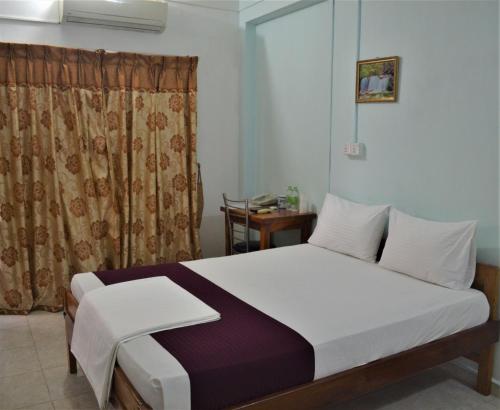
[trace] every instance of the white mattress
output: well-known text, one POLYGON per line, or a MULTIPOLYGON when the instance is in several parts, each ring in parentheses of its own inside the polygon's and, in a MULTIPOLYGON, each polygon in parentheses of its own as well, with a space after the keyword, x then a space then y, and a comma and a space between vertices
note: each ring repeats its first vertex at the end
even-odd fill
MULTIPOLYGON (((325 377, 484 323, 488 319, 489 305, 483 293, 472 289, 463 291, 449 289, 381 268, 377 265, 307 244, 227 257, 207 259, 183 263, 189 268, 241 299, 300 333, 315 349, 315 379, 325 377)), ((118 353, 118 363, 146 402, 155 409, 181 410, 190 408, 190 396, 189 377, 178 361, 164 349, 150 336, 145 336, 123 344, 118 353)), ((95 275, 89 273, 76 276, 71 283, 72 292, 78 300, 89 290, 103 285, 95 275)))

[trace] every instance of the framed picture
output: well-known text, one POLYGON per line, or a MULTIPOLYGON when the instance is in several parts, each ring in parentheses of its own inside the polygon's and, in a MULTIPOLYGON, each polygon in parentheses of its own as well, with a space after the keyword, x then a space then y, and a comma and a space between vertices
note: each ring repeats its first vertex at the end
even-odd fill
POLYGON ((358 61, 356 71, 356 103, 383 102, 396 102, 398 97, 398 79, 399 57, 393 56, 394 57, 379 58, 375 59, 358 61))

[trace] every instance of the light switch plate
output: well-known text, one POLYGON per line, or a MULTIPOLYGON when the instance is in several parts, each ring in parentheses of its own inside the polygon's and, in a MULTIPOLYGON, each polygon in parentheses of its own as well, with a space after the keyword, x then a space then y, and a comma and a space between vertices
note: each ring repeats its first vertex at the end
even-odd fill
POLYGON ((349 143, 344 145, 344 154, 353 157, 358 157, 363 155, 363 144, 361 143, 349 143))

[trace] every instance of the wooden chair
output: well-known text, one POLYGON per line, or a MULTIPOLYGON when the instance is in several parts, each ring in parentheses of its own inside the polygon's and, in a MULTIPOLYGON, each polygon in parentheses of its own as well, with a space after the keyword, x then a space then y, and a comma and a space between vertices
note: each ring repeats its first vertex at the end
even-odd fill
POLYGON ((252 252, 260 249, 260 242, 250 240, 250 233, 249 220, 250 212, 248 199, 240 200, 235 200, 229 199, 225 193, 223 193, 223 198, 225 210, 226 223, 229 228, 228 230, 231 255, 252 252))

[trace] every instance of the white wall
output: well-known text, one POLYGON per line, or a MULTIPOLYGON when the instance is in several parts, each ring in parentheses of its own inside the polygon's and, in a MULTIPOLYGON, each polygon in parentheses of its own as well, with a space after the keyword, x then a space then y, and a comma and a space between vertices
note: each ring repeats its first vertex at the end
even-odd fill
POLYGON ((25 0, 21 1, 17 0, 0 0, 0 18, 5 19, 11 19, 46 22, 57 23, 60 21, 60 5, 58 0, 25 0))
POLYGON ((7 42, 43 44, 70 47, 171 55, 186 55, 199 56, 198 75, 198 158, 201 164, 205 196, 205 211, 201 230, 202 248, 205 256, 223 255, 224 251, 223 219, 219 211, 222 192, 237 194, 239 190, 238 180, 239 86, 240 54, 240 44, 238 34, 238 14, 233 11, 208 8, 188 4, 170 3, 166 30, 160 34, 153 34, 107 29, 75 24, 67 24, 63 25, 0 20, 0 41, 7 42))

